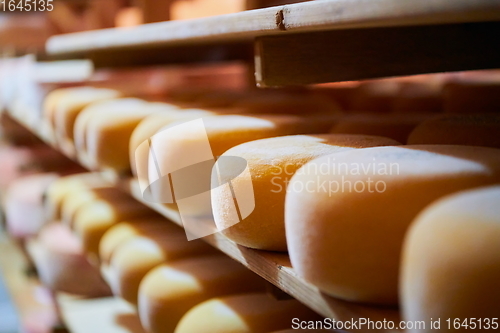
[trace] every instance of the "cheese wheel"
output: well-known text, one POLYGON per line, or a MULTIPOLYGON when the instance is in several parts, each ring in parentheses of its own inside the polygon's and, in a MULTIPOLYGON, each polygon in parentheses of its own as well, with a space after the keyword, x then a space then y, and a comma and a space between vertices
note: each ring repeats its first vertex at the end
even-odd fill
POLYGON ((105 296, 110 294, 109 288, 101 278, 99 270, 88 262, 82 248, 81 243, 71 232, 68 227, 58 223, 51 223, 42 228, 38 237, 32 245, 33 262, 35 263, 39 277, 43 284, 56 291, 61 291, 79 295, 92 296, 105 296))
POLYGON ((500 114, 472 114, 470 115, 446 115, 426 121, 417 126, 410 135, 408 140, 408 144, 454 144, 500 148, 500 137, 498 134, 500 131, 500 114))
POLYGON ((148 175, 150 184, 156 183, 160 185, 153 189, 153 199, 165 203, 172 202, 172 190, 168 184, 161 183, 169 177, 172 177, 173 191, 184 226, 190 238, 203 237, 216 231, 214 225, 202 225, 196 221, 187 221, 190 216, 212 216, 210 193, 210 175, 215 161, 214 156, 219 156, 228 149, 234 146, 249 141, 269 137, 296 134, 325 132, 335 120, 336 116, 317 116, 303 117, 287 115, 246 116, 234 115, 221 115, 180 123, 174 123, 161 130, 151 140, 150 158, 148 175))
POLYGON ((315 320, 319 320, 322 318, 297 300, 277 300, 264 293, 247 294, 213 298, 199 304, 194 307, 184 315, 175 329, 175 333, 188 333, 193 332, 216 333, 266 333, 276 330, 288 328, 292 325, 294 318, 304 321, 315 320))
POLYGON ((291 262, 298 275, 310 282, 329 295, 352 301, 386 304, 397 304, 397 291, 400 254, 404 235, 413 218, 427 205, 439 197, 462 190, 500 182, 500 150, 491 148, 462 146, 431 145, 419 146, 379 147, 360 149, 343 152, 320 158, 306 164, 296 172, 289 184, 285 207, 286 234, 291 262))
POLYGON ((148 116, 143 119, 134 130, 130 138, 129 153, 131 169, 133 174, 138 177, 139 181, 147 187, 148 173, 148 163, 149 145, 148 140, 158 131, 163 127, 173 122, 181 120, 191 120, 216 114, 207 110, 195 109, 185 109, 187 110, 156 113, 148 116))
POLYGON ((336 125, 332 128, 331 133, 340 134, 359 134, 381 136, 387 137, 403 143, 406 143, 408 137, 414 128, 423 121, 429 119, 430 115, 426 114, 398 114, 384 115, 362 114, 356 114, 354 115, 346 116, 338 121, 336 125))
POLYGON ((110 263, 109 262, 115 250, 121 245, 132 239, 136 236, 144 236, 148 234, 160 232, 160 233, 179 234, 184 235, 183 229, 162 217, 145 217, 121 222, 111 227, 103 236, 99 245, 99 256, 102 264, 110 263))
MULTIPOLYGON (((134 129, 142 119, 151 114, 161 112, 157 104, 153 107, 146 102, 136 99, 121 99, 113 101, 100 103, 90 108, 92 115, 88 120, 85 127, 85 138, 86 142, 85 149, 89 159, 94 162, 98 168, 111 168, 120 171, 125 171, 130 169, 129 155, 129 146, 130 138, 134 129), (96 108, 103 112, 95 112, 96 108)), ((167 103, 164 111, 169 112, 173 109, 167 103)))
POLYGON ((65 195, 61 204, 61 215, 60 220, 65 224, 72 226, 74 221, 74 216, 77 210, 86 203, 101 199, 111 198, 114 196, 118 196, 122 197, 124 195, 117 189, 106 184, 97 185, 93 188, 81 188, 75 187, 68 190, 65 195))
POLYGON ((16 180, 9 187, 5 195, 4 201, 5 219, 7 229, 10 235, 16 238, 24 238, 36 235, 40 229, 45 223, 43 201, 43 195, 47 187, 59 177, 54 173, 46 173, 27 176, 16 180))
POLYGON ((500 277, 500 211, 500 186, 492 186, 461 192, 447 196, 433 203, 420 213, 414 221, 406 237, 402 259, 401 276, 401 301, 404 319, 414 321, 424 321, 426 325, 422 330, 410 330, 410 332, 430 332, 435 331, 430 325, 430 320, 441 320, 441 331, 447 331, 448 324, 459 331, 465 331, 466 327, 460 326, 465 320, 471 330, 473 324, 481 331, 493 326, 492 318, 498 318, 500 314, 500 291, 498 284, 500 277), (458 327, 456 322, 454 318, 459 318, 458 327), (483 322, 477 323, 481 317, 483 322), (446 322, 451 317, 451 323, 446 322))
POLYGON ((438 113, 443 111, 442 83, 439 81, 430 79, 425 81, 410 82, 402 83, 399 91, 393 102, 393 111, 396 113, 438 113))
POLYGON ((147 207, 125 194, 117 193, 109 198, 101 198, 85 203, 78 208, 74 215, 72 228, 81 240, 85 252, 94 255, 98 255, 100 240, 104 234, 110 227, 119 222, 129 219, 148 216, 155 216, 155 214, 147 207))
POLYGON ((390 145, 398 145, 398 142, 388 138, 358 135, 330 134, 324 135, 308 135, 287 136, 250 141, 234 147, 225 152, 216 164, 217 177, 212 178, 216 184, 212 184, 212 205, 215 222, 219 230, 230 239, 241 245, 253 248, 276 251, 287 251, 284 221, 284 209, 286 186, 296 170, 309 161, 318 157, 356 148, 390 145), (242 160, 247 162, 244 172, 240 166, 242 160), (238 208, 234 205, 233 191, 235 195, 238 208))
POLYGON ((60 92, 57 90, 51 93, 47 97, 48 101, 45 104, 45 116, 53 127, 55 139, 63 150, 68 153, 75 153, 72 149, 73 131, 73 127, 76 117, 84 108, 92 103, 116 98, 120 97, 121 93, 115 90, 89 87, 81 87, 79 88, 71 88, 60 92), (53 94, 56 96, 49 96, 53 94))
POLYGON ((111 257, 109 268, 110 285, 115 295, 119 296, 133 304, 137 304, 137 294, 141 280, 152 269, 160 264, 184 258, 198 256, 212 253, 216 253, 216 250, 201 240, 187 241, 185 234, 155 231, 152 233, 148 233, 142 236, 133 238, 116 248, 111 257))
POLYGON ((264 281, 254 273, 232 259, 224 255, 217 255, 183 260, 159 266, 147 274, 140 285, 138 310, 142 325, 148 332, 155 333, 173 332, 178 322, 186 312, 199 303, 213 297, 246 292, 261 291, 265 288, 264 281))
POLYGON ((355 93, 353 94, 351 104, 351 109, 358 112, 379 113, 388 113, 392 111, 395 97, 398 95, 402 84, 396 79, 386 79, 384 80, 377 80, 362 82, 357 88, 355 93))
POLYGON ((448 83, 444 88, 444 106, 445 112, 452 113, 496 113, 500 111, 500 83, 497 78, 496 82, 457 82, 448 83))
POLYGON ((45 200, 44 204, 45 208, 45 215, 47 220, 59 220, 61 217, 61 206, 64 199, 65 199, 69 192, 75 189, 82 189, 92 188, 96 186, 100 186, 104 181, 99 173, 80 173, 78 174, 61 177, 51 183, 47 188, 45 195, 45 200))

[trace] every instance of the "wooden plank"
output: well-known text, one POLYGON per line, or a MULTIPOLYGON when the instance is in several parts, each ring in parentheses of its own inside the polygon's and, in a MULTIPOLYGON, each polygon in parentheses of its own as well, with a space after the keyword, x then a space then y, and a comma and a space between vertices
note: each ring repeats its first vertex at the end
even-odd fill
POLYGON ((54 36, 47 41, 46 47, 48 54, 73 57, 92 51, 129 47, 134 48, 143 48, 147 46, 178 46, 184 44, 214 43, 249 40, 257 36, 323 30, 369 27, 468 22, 500 20, 500 2, 493 0, 423 0, 419 1, 385 0, 321 0, 247 11, 239 13, 182 21, 173 21, 147 24, 134 28, 123 28, 107 29, 54 36))
POLYGON ((499 40, 500 22, 480 22, 472 23, 426 26, 342 30, 261 37, 257 38, 255 50, 256 78, 257 84, 262 87, 294 85, 363 79, 471 69, 483 69, 500 67, 500 47, 499 40))

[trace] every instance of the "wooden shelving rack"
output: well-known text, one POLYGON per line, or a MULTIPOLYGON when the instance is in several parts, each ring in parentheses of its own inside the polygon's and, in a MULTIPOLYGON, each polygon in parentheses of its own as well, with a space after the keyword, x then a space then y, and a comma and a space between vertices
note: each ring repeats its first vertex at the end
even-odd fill
POLYGON ((219 61, 235 59, 251 60, 253 48, 256 83, 262 87, 305 84, 457 70, 495 68, 500 67, 497 32, 500 27, 500 2, 493 0, 318 0, 301 3, 246 11, 238 13, 199 19, 146 24, 139 27, 107 29, 55 36, 49 39, 46 46, 48 54, 59 59, 83 57, 92 59, 97 67, 141 66, 145 65, 203 61, 219 61))
MULTIPOLYGON (((296 4, 253 10, 238 13, 192 20, 153 23, 131 28, 114 28, 55 36, 49 39, 46 46, 47 54, 54 59, 91 59, 96 67, 120 67, 158 65, 213 61, 217 62, 238 59, 254 64, 256 82, 260 87, 295 85, 456 70, 500 68, 498 33, 500 26, 500 0, 318 0, 296 4)), ((399 320, 398 310, 344 302, 322 294, 317 288, 298 277, 292 269, 287 255, 249 249, 238 245, 218 233, 204 238, 209 243, 325 317, 343 321, 359 318, 399 320)), ((163 205, 144 201, 135 180, 104 170, 107 180, 175 223, 182 225, 178 212, 163 205)), ((11 111, 10 116, 54 147, 42 129, 20 116, 21 112, 11 111)), ((75 157, 84 167, 85 161, 75 157)))

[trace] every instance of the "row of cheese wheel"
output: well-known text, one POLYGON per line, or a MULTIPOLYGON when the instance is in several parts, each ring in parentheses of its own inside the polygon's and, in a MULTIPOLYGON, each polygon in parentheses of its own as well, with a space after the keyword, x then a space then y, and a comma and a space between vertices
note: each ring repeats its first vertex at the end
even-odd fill
POLYGON ((102 175, 95 173, 83 173, 54 179, 54 174, 41 174, 29 177, 32 183, 44 183, 43 190, 39 190, 37 195, 45 197, 43 207, 47 222, 31 244, 33 258, 41 280, 53 290, 92 296, 101 296, 109 294, 108 283, 114 294, 137 306, 141 322, 147 332, 273 332, 291 327, 294 317, 304 321, 322 319, 316 314, 295 300, 277 300, 266 294, 266 286, 263 280, 240 264, 220 253, 200 240, 188 242, 182 229, 169 222, 114 188, 103 186, 102 175), (100 269, 107 280, 107 284, 100 279, 100 269))

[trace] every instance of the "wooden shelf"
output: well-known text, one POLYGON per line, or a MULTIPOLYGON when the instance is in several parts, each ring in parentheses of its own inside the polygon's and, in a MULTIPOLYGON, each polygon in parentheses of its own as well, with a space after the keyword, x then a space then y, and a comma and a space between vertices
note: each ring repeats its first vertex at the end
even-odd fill
MULTIPOLYGON (((314 286, 297 276, 292 268, 288 255, 284 253, 270 252, 250 249, 239 245, 228 239, 219 232, 203 238, 207 242, 232 258, 236 260, 280 289, 292 296, 323 316, 337 320, 344 321, 361 318, 365 318, 373 320, 388 320, 399 321, 399 313, 398 309, 362 305, 339 300, 322 293, 314 286)), ((177 211, 164 205, 145 201, 140 192, 137 180, 121 176, 112 171, 103 171, 103 175, 106 181, 129 194, 136 199, 178 225, 182 226, 182 222, 177 211)), ((11 113, 12 117, 38 136, 43 140, 47 140, 46 136, 42 135, 37 128, 30 126, 11 113)), ((55 147, 52 143, 46 141, 50 146, 55 147)))
POLYGON ((498 24, 473 30, 468 39, 461 40, 461 31, 470 29, 470 25, 463 28, 460 24, 500 21, 500 2, 493 0, 430 0, 412 1, 390 0, 319 0, 197 19, 146 24, 138 27, 107 29, 54 36, 47 41, 46 48, 48 54, 58 59, 85 57, 93 60, 96 67, 140 66, 158 64, 217 61, 240 59, 251 61, 253 48, 257 83, 261 87, 317 83, 456 70, 495 68, 500 66, 495 47, 498 24), (443 28, 447 25, 459 25, 455 29, 443 28), (464 49, 469 51, 466 55, 459 56, 464 49), (454 56, 442 61, 444 55, 454 56), (375 30, 370 35, 365 30, 375 30), (484 37, 484 29, 490 33, 484 37), (421 26, 432 26, 421 30, 421 26), (399 29, 405 25, 408 29, 399 29))

